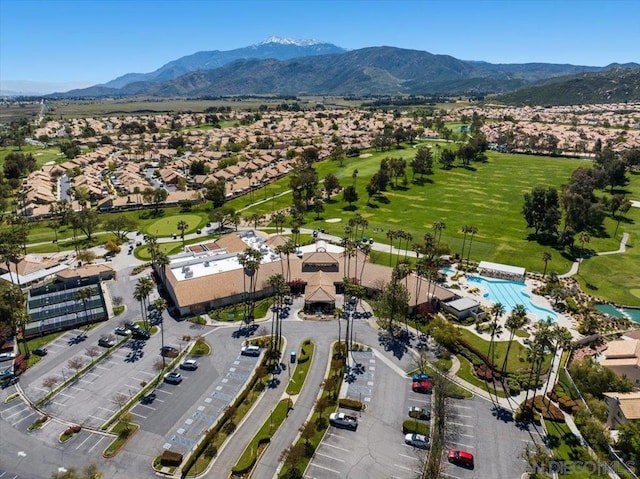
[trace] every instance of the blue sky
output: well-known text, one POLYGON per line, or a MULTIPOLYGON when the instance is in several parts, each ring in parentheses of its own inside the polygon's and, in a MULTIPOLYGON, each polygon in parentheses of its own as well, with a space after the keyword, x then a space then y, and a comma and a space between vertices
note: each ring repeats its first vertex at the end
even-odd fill
POLYGON ((127 72, 149 72, 176 58, 203 50, 226 50, 258 43, 270 35, 326 41, 349 49, 385 45, 422 50, 469 60, 482 60, 499 63, 548 62, 604 66, 612 62, 640 62, 640 0, 578 1, 547 0, 461 1, 291 0, 286 1, 148 0, 0 0, 0 81, 23 80, 58 82, 82 81, 93 83, 106 82, 127 72))

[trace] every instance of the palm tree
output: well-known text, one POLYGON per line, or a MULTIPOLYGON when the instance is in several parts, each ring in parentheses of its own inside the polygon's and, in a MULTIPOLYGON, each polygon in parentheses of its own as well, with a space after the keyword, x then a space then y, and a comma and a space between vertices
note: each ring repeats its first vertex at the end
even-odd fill
POLYGON ((491 364, 492 378, 493 388, 495 392, 495 373, 496 369, 495 362, 495 337, 499 338, 503 332, 503 328, 501 324, 497 322, 497 315, 489 324, 489 330, 491 338, 490 340, 489 351, 491 355, 491 364))
POLYGON ((75 293, 75 300, 81 300, 83 304, 84 313, 85 321, 87 320, 87 301, 93 296, 93 291, 91 287, 86 287, 79 290, 75 293))
MULTIPOLYGON (((550 334, 550 339, 553 343, 554 347, 552 359, 552 364, 559 349, 562 350, 570 348, 573 342, 573 338, 570 332, 567 328, 555 324, 551 327, 550 334)), ((547 391, 550 384, 548 380, 547 380, 543 394, 543 397, 546 397, 547 391)), ((557 366, 560 367, 560 364, 557 366)))
POLYGON ((578 271, 585 254, 585 250, 584 247, 585 243, 589 243, 590 241, 590 235, 586 232, 582 231, 579 235, 578 240, 580 243, 581 247, 581 251, 580 256, 578 259, 578 271))
MULTIPOLYGON (((164 351, 164 331, 163 324, 164 322, 162 316, 163 312, 166 310, 168 305, 166 300, 162 298, 158 298, 153 302, 155 309, 157 312, 160 323, 161 337, 161 343, 162 351, 164 351)), ((165 355, 162 353, 163 371, 166 365, 165 362, 165 355)))
MULTIPOLYGON (((490 312, 493 317, 490 326, 491 338, 488 353, 490 354, 495 348, 494 341, 496 333, 502 333, 502 327, 498 324, 498 320, 505 312, 505 308, 503 304, 498 302, 491 307, 490 312)), ((492 367, 495 371, 495 363, 496 362, 492 361, 492 367)))
POLYGON ((508 317, 505 322, 506 329, 510 332, 510 336, 505 356, 501 370, 503 377, 505 374, 510 350, 516 331, 526 325, 530 321, 526 315, 526 310, 525 306, 521 304, 517 304, 508 317))
POLYGON ((150 329, 148 324, 147 315, 147 300, 153 290, 154 284, 150 277, 144 277, 139 279, 137 283, 133 293, 133 297, 140 302, 141 306, 141 312, 144 325, 146 330, 150 329))
POLYGON ((478 230, 475 226, 469 226, 469 233, 471 234, 468 252, 467 255, 467 268, 469 265, 469 261, 472 243, 473 241, 474 235, 477 234, 478 230))
POLYGON ((180 220, 177 224, 177 229, 180 231, 181 235, 182 243, 184 249, 185 243, 185 238, 184 240, 185 232, 189 227, 188 223, 184 220, 180 220))
MULTIPOLYGON (((257 278, 261 260, 262 258, 262 251, 249 247, 238 255, 238 261, 243 266, 245 274, 244 277, 249 276, 249 291, 248 302, 245 302, 244 322, 248 324, 254 319, 255 299, 255 293, 257 286, 257 278)), ((246 293, 246 284, 245 286, 245 295, 246 293)))
POLYGON ((548 252, 544 252, 542 258, 545 264, 543 274, 543 278, 546 277, 548 262, 552 259, 552 255, 548 252))
POLYGON ((397 238, 397 232, 392 230, 388 230, 386 233, 387 238, 390 242, 390 247, 389 266, 391 266, 392 262, 392 260, 393 240, 397 238))
POLYGON ((465 248, 467 235, 470 232, 469 228, 471 228, 467 225, 464 225, 461 230, 462 233, 464 233, 464 237, 463 242, 462 249, 460 257, 460 263, 462 266, 462 260, 463 262, 465 248))
POLYGON ((436 232, 437 232, 438 236, 438 247, 441 241, 442 231, 447 228, 446 227, 446 223, 441 220, 434 223, 433 222, 433 227, 436 232))
POLYGON ((533 374, 536 369, 537 364, 543 360, 544 356, 544 346, 538 341, 534 340, 531 344, 527 352, 527 360, 530 364, 529 376, 526 389, 525 396, 524 404, 526 409, 524 411, 530 419, 532 412, 532 408, 527 406, 527 402, 529 397, 530 387, 533 375, 533 374))

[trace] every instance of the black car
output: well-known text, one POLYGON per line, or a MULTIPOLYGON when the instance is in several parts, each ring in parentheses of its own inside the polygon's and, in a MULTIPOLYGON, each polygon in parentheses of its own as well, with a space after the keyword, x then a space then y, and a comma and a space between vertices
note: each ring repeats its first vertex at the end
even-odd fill
POLYGON ((32 353, 38 356, 42 356, 40 357, 47 355, 48 351, 47 348, 43 347, 38 347, 33 350, 32 353))
POLYGON ((147 331, 139 329, 137 329, 132 331, 132 337, 133 339, 146 340, 150 338, 151 334, 147 331))
POLYGON ((176 348, 172 346, 163 346, 161 349, 161 355, 167 357, 173 358, 178 356, 180 351, 176 348))

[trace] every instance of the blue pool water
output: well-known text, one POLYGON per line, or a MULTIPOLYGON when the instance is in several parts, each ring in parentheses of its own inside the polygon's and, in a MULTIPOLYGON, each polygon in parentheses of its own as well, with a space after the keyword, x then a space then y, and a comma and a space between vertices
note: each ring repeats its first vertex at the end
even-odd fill
POLYGON ((620 318, 626 317, 632 321, 640 323, 640 309, 632 308, 616 308, 608 304, 598 304, 594 307, 600 311, 604 313, 615 317, 620 318))
POLYGON ((484 277, 473 276, 468 278, 469 283, 477 283, 483 290, 483 297, 493 302, 499 302, 503 304, 507 315, 518 304, 522 304, 526 307, 527 312, 536 316, 538 321, 545 320, 549 318, 553 321, 557 321, 557 314, 553 311, 533 304, 529 294, 524 291, 525 284, 521 282, 502 280, 484 278, 484 277))

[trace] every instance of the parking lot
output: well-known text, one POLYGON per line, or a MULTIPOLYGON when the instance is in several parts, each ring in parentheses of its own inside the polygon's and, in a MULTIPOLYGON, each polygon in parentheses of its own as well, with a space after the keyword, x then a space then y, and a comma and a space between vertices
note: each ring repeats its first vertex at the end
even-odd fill
POLYGON ((358 479, 365 477, 375 479, 411 479, 415 477, 425 456, 425 452, 405 444, 402 429, 402 423, 407 417, 405 406, 410 395, 416 394, 411 392, 411 382, 405 375, 393 369, 374 352, 355 352, 353 357, 356 367, 348 383, 346 396, 365 402, 367 409, 362 412, 343 411, 357 416, 359 421, 357 430, 353 431, 331 427, 319 447, 306 472, 306 478, 323 479, 348 478, 358 479))
POLYGON ((523 449, 534 442, 542 443, 542 439, 538 430, 533 427, 522 428, 515 425, 511 412, 498 407, 494 407, 492 403, 477 397, 470 400, 449 400, 448 407, 446 449, 464 450, 474 454, 474 468, 467 468, 447 463, 445 449, 445 465, 442 476, 446 479, 512 478, 519 477, 526 471, 526 463, 521 457, 523 449))

